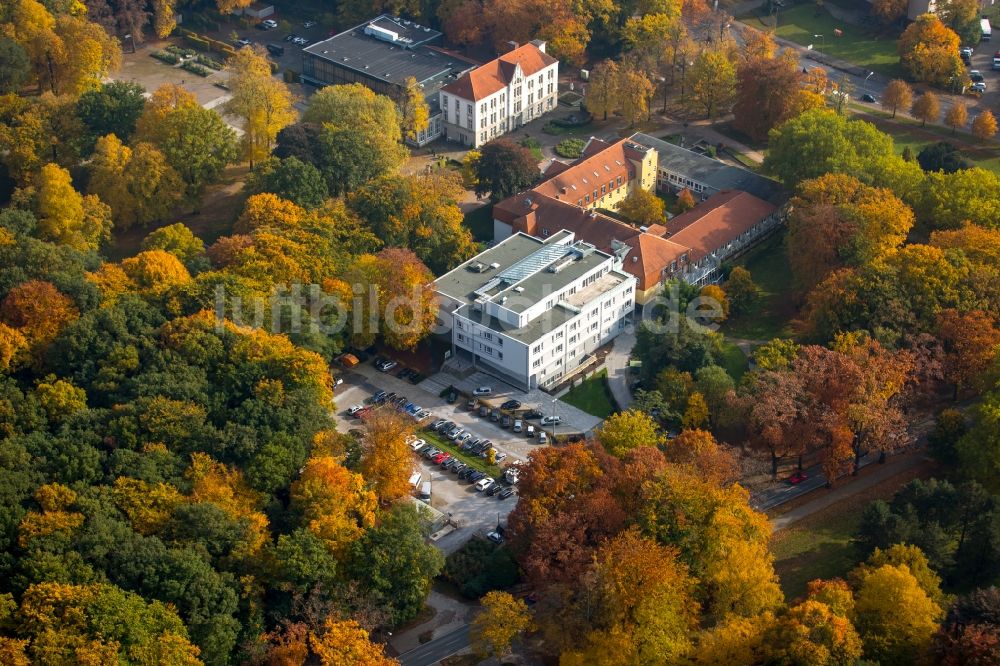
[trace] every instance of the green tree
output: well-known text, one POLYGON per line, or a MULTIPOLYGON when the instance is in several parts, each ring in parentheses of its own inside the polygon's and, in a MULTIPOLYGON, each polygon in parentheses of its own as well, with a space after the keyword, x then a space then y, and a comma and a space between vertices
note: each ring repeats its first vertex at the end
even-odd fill
POLYGON ((436 547, 427 543, 423 519, 411 503, 399 503, 382 516, 379 524, 369 530, 353 545, 347 567, 355 579, 361 582, 378 604, 388 609, 393 623, 400 624, 409 621, 418 614, 430 589, 431 581, 443 569, 444 557, 436 547))
POLYGON ((26 82, 30 73, 31 64, 25 49, 10 37, 4 36, 0 38, 0 93, 15 92, 22 84, 26 82))
POLYGON ((139 84, 129 81, 113 81, 102 84, 98 90, 89 90, 83 93, 76 102, 76 112, 88 132, 86 139, 88 147, 83 151, 88 154, 97 138, 113 134, 124 143, 128 143, 135 131, 136 125, 145 105, 144 89, 139 84))
POLYGON ((489 142, 480 148, 480 158, 476 161, 474 169, 477 182, 475 189, 477 195, 489 194, 491 201, 496 202, 518 193, 532 186, 539 177, 538 164, 529 150, 507 139, 499 139, 489 142))
POLYGON ((689 102, 693 107, 703 110, 710 120, 717 114, 727 114, 736 100, 736 90, 737 78, 735 65, 728 53, 721 49, 712 49, 701 52, 694 61, 689 77, 691 90, 689 102))
POLYGON ((248 177, 247 186, 250 192, 254 194, 268 192, 295 203, 306 209, 313 209, 321 205, 329 196, 327 185, 322 173, 311 163, 304 162, 293 155, 284 159, 274 158, 258 163, 255 169, 248 177))
POLYGON ((378 177, 394 173, 405 160, 407 153, 404 147, 398 142, 375 139, 364 131, 353 129, 336 129, 326 126, 320 139, 324 154, 320 168, 324 175, 330 194, 336 196, 350 193, 369 181, 378 177))
POLYGON ((759 289, 752 279, 750 272, 742 266, 735 266, 731 272, 723 287, 730 305, 731 312, 737 315, 747 313, 759 296, 759 289))
POLYGON ((170 253, 177 257, 190 271, 193 266, 198 266, 205 253, 205 246, 201 239, 195 236, 188 226, 182 223, 176 223, 155 230, 145 237, 141 246, 143 250, 162 250, 170 253))

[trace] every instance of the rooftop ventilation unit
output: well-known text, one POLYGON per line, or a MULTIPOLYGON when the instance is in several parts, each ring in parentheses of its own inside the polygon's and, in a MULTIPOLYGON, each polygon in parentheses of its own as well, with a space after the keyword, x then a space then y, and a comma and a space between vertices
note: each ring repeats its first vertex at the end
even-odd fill
POLYGON ((548 272, 556 274, 560 272, 575 261, 576 257, 572 256, 568 256, 561 259, 557 261, 548 267, 548 272))
POLYGON ((524 287, 520 286, 516 286, 512 289, 516 292, 519 293, 523 293, 524 291, 524 287))
POLYGON ((480 273, 484 272, 486 270, 484 264, 477 262, 474 263, 470 264, 469 263, 468 268, 471 272, 480 273))
POLYGON ((370 23, 364 29, 365 34, 373 37, 377 39, 391 43, 395 43, 399 37, 398 33, 370 23))
POLYGON ((500 264, 496 262, 494 262, 489 265, 490 268, 495 270, 500 268, 500 264))

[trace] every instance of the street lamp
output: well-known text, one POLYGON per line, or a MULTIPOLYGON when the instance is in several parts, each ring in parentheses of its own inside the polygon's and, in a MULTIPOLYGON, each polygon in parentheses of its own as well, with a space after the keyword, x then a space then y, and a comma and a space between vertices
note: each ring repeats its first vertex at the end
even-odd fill
POLYGON ((825 52, 825 36, 822 34, 814 34, 813 37, 821 40, 821 47, 825 52))
POLYGON ((555 443, 556 428, 557 424, 555 420, 556 415, 555 410, 557 399, 553 397, 552 404, 552 444, 554 447, 555 443))

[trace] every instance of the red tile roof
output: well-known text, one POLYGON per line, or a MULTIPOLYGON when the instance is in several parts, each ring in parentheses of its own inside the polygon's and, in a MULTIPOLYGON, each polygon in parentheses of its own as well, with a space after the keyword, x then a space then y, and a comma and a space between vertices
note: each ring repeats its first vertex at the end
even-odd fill
POLYGON ((733 190, 725 190, 712 196, 694 208, 669 220, 665 237, 676 243, 690 247, 693 251, 692 262, 726 246, 763 219, 774 213, 777 207, 746 192, 733 190))
POLYGON ((441 90, 467 100, 478 101, 507 87, 512 79, 516 64, 520 66, 522 73, 526 76, 531 76, 544 68, 557 62, 557 60, 539 49, 536 45, 530 43, 521 46, 465 74, 453 82, 443 86, 441 90))
POLYGON ((590 203, 593 199, 587 199, 587 194, 592 196, 595 189, 599 191, 598 198, 607 194, 600 192, 601 187, 610 185, 609 190, 624 186, 635 177, 635 167, 632 160, 642 160, 642 154, 631 146, 627 140, 621 140, 612 144, 592 138, 588 143, 581 158, 572 163, 568 168, 554 168, 555 161, 545 172, 547 179, 532 189, 536 193, 568 201, 574 204, 581 200, 590 203), (623 181, 618 184, 619 176, 623 181))

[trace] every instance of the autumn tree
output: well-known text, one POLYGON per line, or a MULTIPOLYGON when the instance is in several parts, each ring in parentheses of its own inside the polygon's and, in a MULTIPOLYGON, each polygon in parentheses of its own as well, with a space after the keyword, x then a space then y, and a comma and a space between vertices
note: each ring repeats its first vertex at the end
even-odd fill
POLYGON ((721 448, 709 431, 698 429, 684 429, 678 436, 668 439, 664 444, 664 454, 669 462, 689 466, 699 474, 721 485, 731 483, 739 478, 740 470, 736 458, 729 452, 721 448))
POLYGON ((916 118, 921 120, 921 126, 925 126, 928 121, 936 121, 940 115, 940 102, 938 96, 934 93, 930 91, 926 91, 914 101, 911 107, 911 114, 916 118))
POLYGON ((927 648, 942 616, 941 608, 931 600, 905 565, 897 566, 887 564, 864 574, 856 591, 854 612, 856 625, 863 642, 865 655, 884 663, 914 663, 927 648))
POLYGON ((399 107, 403 136, 411 140, 416 140, 419 133, 425 131, 429 125, 429 111, 423 91, 414 77, 408 77, 405 82, 405 86, 399 101, 399 107))
POLYGON ((869 187, 850 175, 828 174, 799 184, 798 195, 792 201, 792 214, 789 219, 788 254, 796 280, 803 291, 808 291, 830 273, 844 265, 857 266, 867 265, 902 244, 914 223, 913 212, 888 189, 869 187))
POLYGON ((807 599, 791 607, 777 618, 776 622, 765 635, 764 640, 769 657, 778 663, 795 662, 803 654, 827 664, 854 664, 862 657, 862 641, 848 617, 837 613, 828 605, 813 599, 807 599))
POLYGON ((269 193, 251 195, 245 202, 243 211, 233 227, 233 231, 238 234, 246 234, 258 229, 269 227, 291 229, 298 227, 304 220, 306 213, 304 209, 291 202, 269 193))
POLYGON ((964 102, 959 101, 955 101, 945 114, 944 120, 946 125, 951 126, 953 136, 959 126, 964 127, 967 121, 968 115, 968 111, 964 102))
POLYGON ((703 110, 710 120, 717 114, 728 113, 736 98, 737 77, 735 65, 724 49, 710 49, 702 52, 697 56, 691 69, 690 78, 691 91, 689 101, 690 105, 703 110))
POLYGON ((322 456, 309 459, 298 480, 293 483, 291 489, 291 507, 301 515, 308 530, 321 539, 334 551, 339 551, 361 536, 364 530, 374 525, 377 500, 375 495, 364 487, 364 481, 361 476, 348 470, 331 457, 322 456))
POLYGON ((193 267, 198 265, 198 261, 204 259, 205 249, 203 241, 192 233, 189 227, 181 223, 175 223, 155 230, 145 237, 141 246, 143 250, 163 250, 176 256, 189 270, 193 267))
POLYGON ((913 96, 912 88, 903 79, 893 79, 887 85, 882 95, 881 104, 882 108, 886 110, 891 110, 894 119, 898 109, 902 109, 906 110, 911 107, 913 96))
POLYGON ((982 389, 987 372, 997 359, 1000 346, 1000 331, 997 327, 993 317, 985 312, 978 310, 963 313, 953 309, 946 309, 937 314, 937 335, 943 344, 946 353, 945 360, 945 376, 954 386, 954 396, 956 401, 965 388, 982 389))
POLYGON ((477 654, 499 658, 506 656, 514 639, 532 627, 531 611, 523 600, 515 598, 505 591, 491 591, 480 599, 482 610, 473 621, 471 630, 473 648, 477 654))
POLYGON ((630 222, 638 226, 649 226, 655 224, 662 224, 665 220, 665 205, 662 199, 654 194, 638 187, 619 205, 618 212, 630 222))
POLYGON ((132 148, 123 145, 114 134, 98 139, 91 164, 90 191, 110 206, 116 228, 123 231, 134 225, 143 226, 168 214, 179 201, 183 193, 183 184, 175 170, 167 163, 162 153, 149 143, 138 143, 132 148))
POLYGON ((997 122, 993 114, 989 109, 985 109, 977 115, 973 121, 971 129, 974 136, 984 140, 991 139, 997 134, 997 122))
POLYGON ((277 133, 296 119, 296 115, 291 94, 286 85, 271 75, 270 63, 263 48, 258 45, 251 48, 241 48, 225 63, 229 77, 227 83, 231 96, 224 106, 225 113, 241 119, 243 132, 240 138, 243 148, 244 158, 248 160, 252 170, 255 163, 269 156, 277 133))
POLYGON ((948 609, 945 619, 935 636, 931 650, 931 655, 937 662, 946 666, 958 666, 977 662, 990 663, 1000 661, 1000 589, 994 586, 974 590, 957 598, 948 609))
POLYGON ((309 647, 322 666, 393 666, 399 663, 395 660, 385 656, 383 646, 370 641, 368 632, 354 620, 339 620, 329 617, 323 622, 320 630, 309 634, 309 647))
POLYGON ((124 260, 120 264, 122 269, 139 291, 149 296, 158 296, 189 282, 191 278, 187 269, 176 256, 162 250, 147 250, 124 260))
POLYGON ((620 74, 620 67, 616 61, 610 60, 604 60, 599 63, 591 70, 589 84, 586 88, 585 106, 590 113, 596 116, 601 116, 605 121, 608 116, 618 110, 621 100, 619 92, 620 74))
POLYGON ((872 4, 872 11, 879 20, 886 26, 890 25, 905 17, 909 5, 903 0, 875 0, 872 4))
POLYGON ((496 202, 518 193, 532 186, 539 177, 538 164, 528 149, 508 139, 501 138, 487 143, 479 149, 480 157, 476 162, 474 169, 477 182, 475 189, 477 196, 489 194, 491 201, 496 202))
POLYGON ((638 410, 629 410, 612 414, 594 434, 609 453, 618 457, 622 457, 629 451, 635 448, 645 446, 655 447, 661 443, 662 439, 655 421, 648 415, 638 410))
POLYGON ((682 425, 686 428, 698 428, 707 427, 709 420, 709 409, 704 397, 699 391, 693 391, 688 398, 687 405, 681 419, 682 425))
POLYGON ((954 77, 958 76, 965 70, 958 52, 960 40, 957 34, 942 23, 938 16, 932 13, 927 13, 919 16, 913 23, 908 26, 899 39, 898 44, 901 65, 910 78, 940 87, 948 86, 954 77))
POLYGON ((734 126, 757 141, 765 141, 771 129, 804 110, 803 98, 817 95, 800 87, 802 76, 797 61, 791 56, 792 50, 777 57, 766 51, 759 56, 745 58, 738 66, 734 109, 734 126))
POLYGON ((679 213, 685 212, 695 207, 696 202, 692 193, 689 188, 684 188, 677 194, 676 207, 679 213))
POLYGON ((412 431, 412 425, 401 416, 395 413, 381 411, 365 421, 365 434, 362 440, 362 456, 359 470, 370 485, 381 503, 385 505, 408 495, 410 489, 409 482, 412 464, 412 456, 406 438, 412 431))
POLYGON ((41 238, 80 250, 94 250, 110 236, 111 220, 111 209, 95 195, 81 196, 73 187, 69 171, 51 163, 45 165, 38 174, 35 183, 35 209, 38 219, 38 228, 41 238))
POLYGON ((10 37, 0 37, 0 93, 4 94, 15 91, 27 80, 30 73, 31 64, 25 49, 10 37))
POLYGON ((650 112, 649 106, 654 90, 653 85, 645 73, 633 67, 626 66, 619 71, 619 78, 617 88, 617 92, 620 97, 620 112, 623 118, 628 121, 630 127, 649 118, 650 112))

